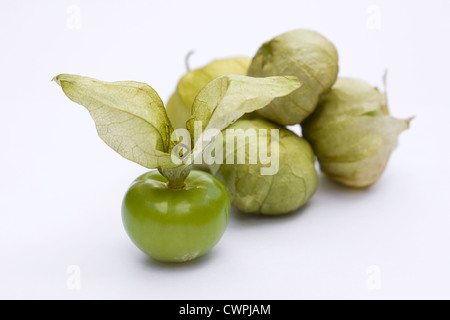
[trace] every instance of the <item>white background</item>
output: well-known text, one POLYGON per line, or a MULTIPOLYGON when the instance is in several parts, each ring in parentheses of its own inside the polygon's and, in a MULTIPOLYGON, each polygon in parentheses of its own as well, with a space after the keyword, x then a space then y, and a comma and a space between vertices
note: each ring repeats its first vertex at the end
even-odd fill
POLYGON ((449 117, 450 1, 440 1, 262 1, 103 1, 1 1, 0 13, 0 298, 39 298, 80 299, 84 298, 167 299, 289 299, 312 298, 374 299, 389 298, 450 298, 450 234, 448 121, 449 117), (227 232, 211 253, 196 261, 178 265, 160 264, 145 257, 129 240, 122 226, 120 211, 122 198, 130 182, 147 170, 124 159, 110 149, 97 137, 94 125, 85 109, 69 101, 51 78, 60 73, 74 73, 107 80, 135 80, 149 83, 166 101, 184 70, 184 57, 188 51, 195 50, 190 66, 198 67, 214 59, 238 55, 253 56, 260 44, 281 33, 297 28, 316 29, 335 43, 340 55, 340 75, 362 78, 379 87, 385 69, 389 70, 389 98, 392 115, 403 118, 416 115, 410 130, 401 135, 399 148, 395 151, 383 178, 369 190, 349 190, 321 177, 319 190, 309 204, 297 213, 277 218, 249 216, 233 212, 227 232), (70 290, 74 274, 67 274, 73 264, 81 271, 81 290, 70 290), (381 288, 374 290, 367 282, 380 274, 381 288))

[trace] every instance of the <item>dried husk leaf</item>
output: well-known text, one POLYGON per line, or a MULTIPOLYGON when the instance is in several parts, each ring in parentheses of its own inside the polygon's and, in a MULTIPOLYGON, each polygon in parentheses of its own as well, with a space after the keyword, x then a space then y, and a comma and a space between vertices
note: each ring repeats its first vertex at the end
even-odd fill
MULTIPOLYGON (((177 143, 171 140, 173 131, 164 106, 158 94, 148 85, 132 81, 106 82, 86 77, 76 75, 62 74, 53 79, 61 86, 65 94, 73 101, 86 107, 95 122, 99 136, 112 148, 124 157, 148 168, 168 169, 160 171, 174 177, 174 181, 183 176, 184 166, 191 163, 180 161, 176 155, 177 162, 173 160, 171 152, 177 143)), ((295 77, 273 77, 261 79, 238 75, 230 75, 217 78, 206 85, 196 97, 192 107, 192 116, 187 125, 193 140, 196 136, 195 121, 201 121, 201 133, 207 129, 215 129, 219 132, 247 113, 252 112, 267 105, 273 99, 290 93, 302 85, 295 77)), ((189 150, 189 159, 196 155, 196 150, 202 153, 205 146, 201 143, 195 151, 189 150)))
POLYGON ((233 74, 242 75, 246 75, 251 60, 246 57, 234 57, 231 58, 216 60, 201 68, 190 71, 181 78, 174 93, 170 98, 166 107, 169 118, 174 128, 186 128, 186 122, 192 114, 191 111, 195 98, 201 90, 210 82, 220 76, 233 74))
POLYGON ((53 80, 60 85, 67 97, 73 101, 86 107, 95 122, 98 133, 104 142, 121 155, 126 158, 148 168, 170 168, 176 166, 172 163, 169 151, 170 145, 170 137, 172 130, 170 123, 165 111, 163 103, 158 95, 151 87, 146 84, 132 81, 106 82, 82 76, 66 74, 57 75, 53 80))
POLYGON ((214 129, 223 130, 247 113, 250 113, 262 108, 278 97, 285 96, 302 86, 296 77, 289 76, 257 78, 239 75, 226 75, 215 79, 206 85, 200 92, 195 99, 192 108, 192 116, 186 123, 187 129, 191 132, 191 136, 195 137, 194 126, 195 122, 202 122, 203 131, 207 129, 214 129))

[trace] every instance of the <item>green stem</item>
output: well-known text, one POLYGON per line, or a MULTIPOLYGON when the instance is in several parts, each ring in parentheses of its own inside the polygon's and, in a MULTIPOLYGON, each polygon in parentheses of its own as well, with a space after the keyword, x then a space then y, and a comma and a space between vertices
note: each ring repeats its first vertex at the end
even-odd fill
POLYGON ((161 168, 158 169, 161 174, 168 180, 168 185, 167 183, 168 188, 175 190, 180 190, 185 188, 186 187, 185 180, 189 175, 191 170, 191 166, 183 165, 178 167, 169 169, 165 169, 161 168))
POLYGON ((386 91, 383 95, 384 95, 384 101, 381 107, 381 111, 383 115, 387 116, 389 115, 389 111, 387 97, 386 91))

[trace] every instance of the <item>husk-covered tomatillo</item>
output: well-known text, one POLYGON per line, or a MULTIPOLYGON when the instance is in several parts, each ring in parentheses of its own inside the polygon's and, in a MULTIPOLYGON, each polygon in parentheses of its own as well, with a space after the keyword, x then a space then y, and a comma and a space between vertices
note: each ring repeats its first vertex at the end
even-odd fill
MULTIPOLYGON (((253 119, 240 119, 227 129, 234 129, 234 135, 232 136, 224 131, 223 148, 226 149, 226 144, 230 144, 230 139, 239 139, 248 129, 259 132, 258 140, 245 139, 245 164, 226 164, 226 158, 223 164, 213 164, 210 171, 226 186, 230 196, 231 203, 243 212, 273 215, 289 213, 297 209, 307 202, 317 189, 318 183, 318 177, 314 165, 315 158, 311 147, 308 142, 287 129, 260 118, 253 119), (260 144, 264 130, 268 133, 264 139, 268 146, 267 150, 273 150, 271 144, 278 144, 279 156, 279 169, 274 175, 261 175, 261 168, 269 165, 263 165, 260 160, 255 164, 250 164, 249 158, 250 150, 260 144), (274 141, 271 137, 271 129, 279 129, 279 141, 274 141)), ((238 154, 240 150, 234 150, 234 156, 238 154)))
POLYGON ((320 96, 329 90, 336 81, 338 72, 338 55, 335 46, 319 33, 309 30, 299 29, 281 35, 262 45, 251 62, 248 72, 248 76, 259 77, 264 77, 276 75, 288 75, 297 76, 303 86, 286 97, 276 99, 270 104, 257 112, 261 116, 282 125, 291 125, 300 123, 313 112, 317 105, 320 96))
POLYGON ((201 68, 190 71, 181 78, 178 84, 175 92, 170 98, 166 107, 168 116, 174 128, 186 128, 186 122, 191 116, 193 103, 198 93, 211 81, 220 76, 233 74, 238 75, 246 75, 251 59, 244 57, 234 57, 236 58, 231 58, 216 60, 201 68))
POLYGON ((321 170, 333 179, 351 187, 367 187, 375 183, 381 176, 387 164, 391 153, 397 146, 398 135, 409 127, 410 120, 401 120, 389 116, 385 94, 361 80, 340 78, 329 93, 322 97, 316 112, 302 124, 304 136, 312 145, 320 163, 321 170))
MULTIPOLYGON (((261 175, 261 168, 265 166, 260 162, 256 164, 249 164, 249 154, 246 153, 245 164, 229 164, 205 166, 200 166, 204 169, 209 168, 225 185, 230 194, 232 204, 242 211, 251 213, 274 214, 281 214, 288 213, 297 209, 301 206, 310 198, 317 188, 317 174, 314 167, 314 156, 311 148, 307 142, 288 130, 263 119, 240 119, 227 129, 241 129, 268 130, 268 150, 271 150, 270 129, 279 129, 279 171, 273 175, 261 175)), ((194 99, 201 90, 203 85, 219 76, 231 73, 245 74, 251 59, 243 58, 229 58, 231 59, 216 60, 202 68, 188 72, 180 81, 174 94, 169 101, 167 106, 169 117, 175 127, 186 127, 186 121, 191 117, 192 109, 187 107, 189 101, 194 99)), ((225 134, 224 150, 226 150, 226 138, 225 134)), ((246 148, 251 149, 247 143, 246 148)))
POLYGON ((124 157, 150 169, 159 169, 143 175, 133 182, 125 195, 122 207, 122 217, 125 228, 132 241, 146 254, 158 260, 168 262, 182 262, 194 259, 208 252, 219 241, 228 223, 230 208, 230 203, 226 188, 215 178, 206 172, 191 171, 191 164, 197 153, 202 155, 206 147, 201 140, 196 138, 198 132, 197 128, 201 129, 200 135, 206 132, 212 132, 212 138, 245 114, 250 113, 265 106, 275 98, 288 94, 300 87, 301 83, 294 77, 253 78, 241 75, 225 75, 212 80, 202 88, 192 103, 192 117, 187 130, 180 130, 196 143, 194 149, 187 148, 186 154, 181 155, 179 149, 180 137, 169 121, 164 105, 156 91, 147 84, 131 81, 106 82, 87 77, 68 74, 61 74, 52 79, 58 84, 69 99, 87 108, 95 123, 98 133, 104 142, 124 157))

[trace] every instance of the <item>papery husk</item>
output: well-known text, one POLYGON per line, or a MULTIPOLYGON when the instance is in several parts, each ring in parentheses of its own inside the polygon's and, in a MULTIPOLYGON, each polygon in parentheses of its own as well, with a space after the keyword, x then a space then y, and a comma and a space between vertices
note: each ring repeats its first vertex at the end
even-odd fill
MULTIPOLYGON (((269 151, 271 143, 278 143, 270 140, 270 129, 279 129, 279 171, 274 175, 261 175, 262 164, 249 164, 248 153, 248 140, 246 146, 246 164, 217 164, 210 166, 213 174, 226 186, 230 196, 231 203, 243 212, 270 215, 276 215, 285 214, 296 210, 302 206, 309 200, 316 190, 318 185, 318 176, 314 165, 315 159, 312 149, 308 142, 289 130, 260 118, 248 118, 239 120, 228 128, 231 129, 244 129, 267 129, 269 151)), ((223 142, 225 150, 226 137, 223 142)))
POLYGON ((203 87, 213 80, 220 76, 233 74, 242 75, 246 75, 251 60, 246 57, 235 57, 232 58, 216 60, 201 68, 190 71, 181 78, 174 93, 170 98, 166 106, 168 116, 174 128, 186 128, 186 121, 190 118, 192 105, 196 97, 203 87))
POLYGON ((322 94, 330 90, 337 78, 338 70, 338 53, 333 44, 323 36, 314 31, 299 29, 281 35, 262 45, 253 59, 248 71, 248 76, 261 77, 280 75, 287 75, 296 76, 303 86, 288 96, 276 99, 266 107, 257 112, 260 116, 282 125, 291 125, 300 123, 314 111, 322 94))
POLYGON ((397 147, 399 134, 409 128, 410 119, 403 120, 390 117, 386 103, 386 95, 363 81, 355 79, 340 78, 329 93, 322 97, 315 113, 302 124, 304 137, 310 142, 318 158, 321 170, 333 179, 343 184, 351 187, 360 188, 371 186, 380 178, 384 171, 393 150, 397 147))

